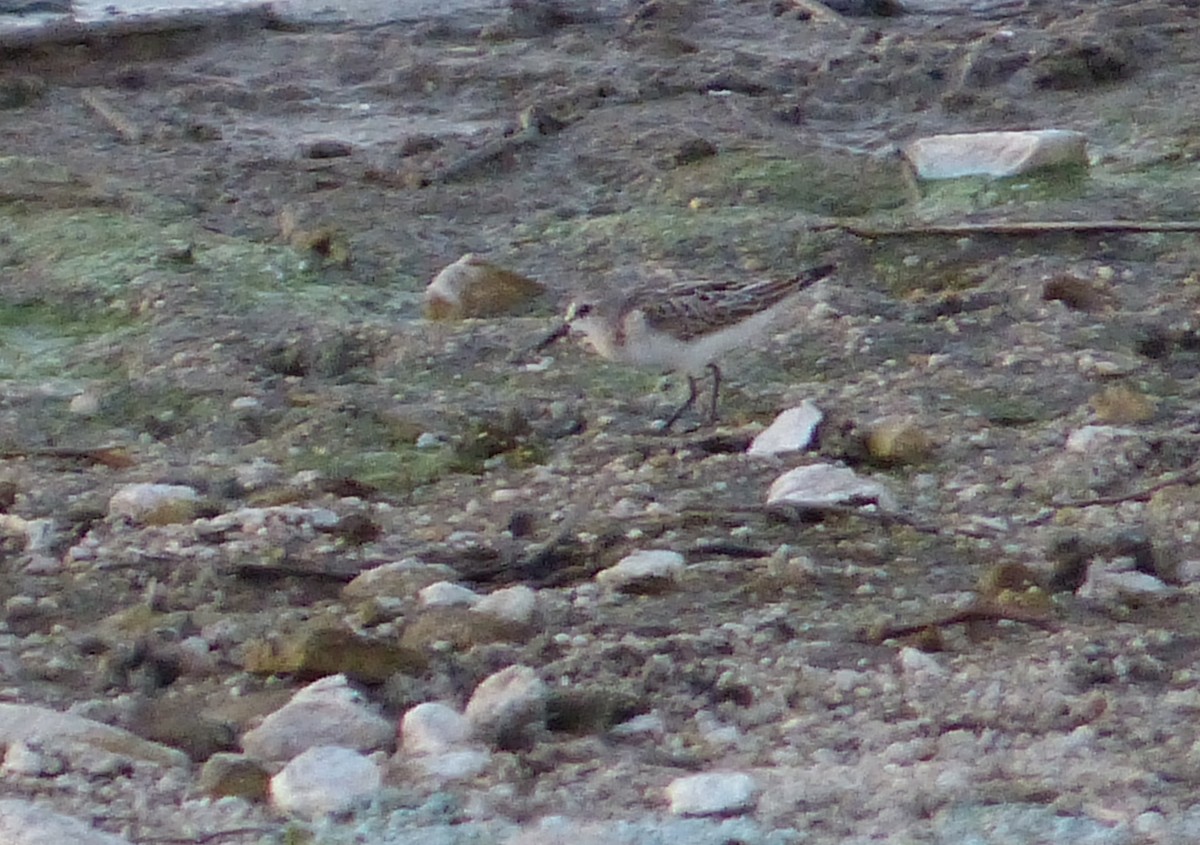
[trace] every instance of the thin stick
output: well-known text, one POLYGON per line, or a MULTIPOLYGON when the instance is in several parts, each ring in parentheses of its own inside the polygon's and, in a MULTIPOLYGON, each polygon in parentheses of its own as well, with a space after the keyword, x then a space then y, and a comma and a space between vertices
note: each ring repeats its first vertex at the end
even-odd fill
POLYGON ((1017 609, 999 607, 986 603, 980 603, 962 610, 954 611, 934 619, 908 624, 888 624, 870 632, 867 638, 871 643, 881 643, 889 639, 897 639, 913 635, 931 627, 940 628, 972 622, 1009 620, 1030 625, 1053 633, 1061 630, 1061 626, 1053 620, 1017 609))
POLYGON ((104 99, 97 91, 84 90, 81 95, 83 102, 109 126, 126 143, 141 143, 146 134, 134 123, 112 104, 104 99))
POLYGON ((974 234, 1019 235, 1023 236, 1059 233, 1145 233, 1200 232, 1200 221, 1162 221, 1107 220, 1103 221, 1043 221, 914 225, 910 227, 888 228, 874 228, 842 223, 831 227, 840 229, 856 236, 868 238, 933 235, 940 236, 960 236, 974 234))

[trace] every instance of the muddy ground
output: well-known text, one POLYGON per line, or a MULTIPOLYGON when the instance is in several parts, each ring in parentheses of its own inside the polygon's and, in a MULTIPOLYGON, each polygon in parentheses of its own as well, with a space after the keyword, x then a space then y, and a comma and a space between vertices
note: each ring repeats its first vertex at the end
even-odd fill
MULTIPOLYGON (((432 784, 398 757, 389 766, 390 801, 411 811, 411 824, 486 824, 496 842, 555 813, 583 823, 662 818, 666 783, 690 771, 752 771, 763 792, 748 821, 785 841, 961 841, 970 832, 999 841, 1187 841, 1200 823, 1195 689, 1200 531, 1196 234, 1152 225, 1197 219, 1200 28, 1193 2, 912 3, 903 16, 839 16, 800 2, 646 2, 600 6, 528 4, 378 25, 321 26, 286 18, 8 50, 0 58, 0 475, 7 514, 45 526, 39 540, 14 529, 2 548, 3 699, 84 712, 204 757, 237 747, 237 737, 304 677, 249 657, 320 622, 432 654, 428 666, 367 684, 367 697, 391 716, 430 698, 462 704, 480 678, 512 662, 533 666, 562 698, 547 730, 466 783, 432 784), (771 338, 727 362, 721 425, 656 432, 682 384, 598 361, 566 344, 531 365, 513 358, 543 336, 569 292, 673 279, 773 277, 831 259, 841 268, 771 338), (918 184, 907 176, 895 150, 933 132, 1066 127, 1088 135, 1091 168, 1013 180, 918 184), (540 616, 529 629, 459 633, 408 596, 381 606, 343 597, 342 585, 361 570, 405 558, 446 565, 480 593, 518 582, 539 588, 540 616), (523 315, 441 323, 422 320, 422 291, 435 272, 467 251, 543 282, 549 294, 523 315), (839 460, 889 486, 900 513, 767 514, 765 487, 788 465, 839 460), (135 480, 190 484, 204 495, 202 513, 145 526, 107 515, 108 497, 135 480), (753 461, 740 453, 756 430, 804 398, 826 411, 819 448, 787 461, 753 461), (636 548, 676 549, 689 563, 679 582, 609 596, 590 578, 636 548), (223 513, 283 504, 330 508, 340 519, 333 529, 232 536, 211 526, 223 513), (1079 229, 1012 234, 922 232, 924 224, 1076 221, 1079 229), (212 651, 201 669, 150 658, 199 633, 212 651), (1084 580, 1088 568, 1157 578, 1150 593, 1084 580), (617 739, 610 728, 636 713, 660 715, 663 732, 617 739), (868 434, 901 430, 916 445, 891 454, 868 434), (930 649, 935 665, 899 661, 904 644, 930 649), (923 624, 915 640, 885 634, 923 624), (936 623, 967 607, 967 624, 936 623)), ((263 803, 206 804, 190 776, 6 777, 0 791, 37 798, 140 843, 228 829, 218 842, 278 841, 304 832, 263 803)))

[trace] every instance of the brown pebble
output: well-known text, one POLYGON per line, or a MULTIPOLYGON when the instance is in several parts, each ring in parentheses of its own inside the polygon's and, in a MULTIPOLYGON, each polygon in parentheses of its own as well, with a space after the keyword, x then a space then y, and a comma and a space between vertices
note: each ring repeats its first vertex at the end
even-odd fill
POLYGON ((302 149, 302 156, 311 159, 326 159, 352 156, 353 146, 347 142, 335 139, 320 139, 306 144, 302 149))

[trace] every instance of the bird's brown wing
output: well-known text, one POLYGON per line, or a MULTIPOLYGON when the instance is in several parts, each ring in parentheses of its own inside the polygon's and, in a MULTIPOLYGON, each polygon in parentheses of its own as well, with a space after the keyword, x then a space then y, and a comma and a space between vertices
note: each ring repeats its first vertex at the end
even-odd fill
POLYGON ((628 303, 628 309, 639 309, 650 326, 685 341, 717 331, 740 322, 827 277, 834 271, 835 265, 823 265, 791 278, 753 283, 717 282, 679 283, 660 290, 643 292, 628 303))

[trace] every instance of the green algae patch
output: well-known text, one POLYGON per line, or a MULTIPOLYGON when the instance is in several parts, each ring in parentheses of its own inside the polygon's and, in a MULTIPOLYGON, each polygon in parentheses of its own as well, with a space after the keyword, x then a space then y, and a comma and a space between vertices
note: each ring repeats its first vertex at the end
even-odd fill
POLYGON ((101 336, 118 333, 130 323, 120 315, 104 309, 85 309, 70 304, 41 301, 12 302, 0 294, 0 379, 41 379, 68 376, 87 377, 104 373, 107 367, 101 362, 78 357, 76 350, 81 343, 101 336))
POLYGON ((595 266, 599 270, 611 270, 606 257, 615 246, 635 260, 670 263, 693 263, 701 260, 716 268, 736 268, 766 273, 788 273, 815 261, 825 247, 827 238, 810 232, 802 221, 789 220, 779 209, 753 206, 691 208, 685 205, 648 205, 622 212, 568 220, 546 220, 541 227, 532 224, 521 227, 517 234, 524 239, 555 242, 558 256, 581 267, 595 266))
POLYGON ((670 171, 662 177, 658 186, 661 197, 671 202, 686 203, 696 199, 718 205, 754 205, 827 216, 855 217, 898 208, 907 203, 909 191, 899 162, 846 153, 822 151, 786 157, 749 150, 732 150, 670 171))
POLYGON ((326 478, 349 478, 375 488, 385 493, 406 494, 418 487, 435 482, 449 475, 459 472, 455 454, 449 447, 419 449, 414 446, 400 446, 386 450, 380 449, 357 451, 340 443, 337 448, 317 446, 295 452, 289 456, 286 466, 291 471, 316 471, 326 478))
POLYGON ((1063 166, 1044 169, 1018 177, 996 178, 977 176, 919 182, 921 198, 912 210, 918 217, 927 218, 981 211, 987 209, 1028 207, 1055 201, 1079 201, 1092 192, 1091 174, 1088 168, 1080 166, 1063 166))

